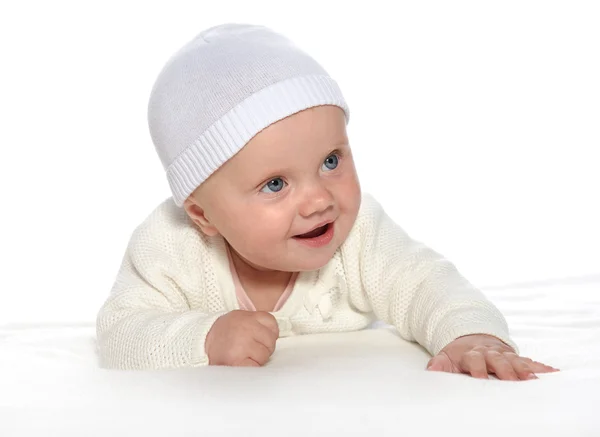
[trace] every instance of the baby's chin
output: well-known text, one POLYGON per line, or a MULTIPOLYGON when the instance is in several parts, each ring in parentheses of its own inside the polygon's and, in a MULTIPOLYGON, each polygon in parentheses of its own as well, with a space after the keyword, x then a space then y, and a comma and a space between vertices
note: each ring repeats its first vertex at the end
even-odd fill
POLYGON ((339 245, 336 237, 325 247, 315 248, 302 245, 292 239, 286 245, 278 246, 271 251, 265 252, 264 246, 259 250, 252 251, 245 257, 246 261, 260 270, 269 270, 287 272, 305 272, 318 270, 326 266, 332 259, 339 245), (271 255, 265 258, 264 253, 271 255))
POLYGON ((285 271, 296 272, 302 272, 318 270, 326 266, 330 262, 333 257, 333 253, 329 254, 315 254, 314 256, 300 255, 300 254, 289 261, 286 266, 282 266, 281 270, 285 271))
POLYGON ((319 270, 325 266, 332 259, 333 255, 323 254, 319 256, 308 256, 304 254, 297 254, 296 256, 285 259, 281 258, 275 262, 265 262, 265 260, 256 260, 254 263, 255 266, 260 266, 262 269, 269 270, 291 272, 302 272, 319 270))
POLYGON ((256 269, 264 271, 275 271, 295 273, 296 272, 303 272, 319 270, 328 264, 333 257, 333 253, 316 254, 312 256, 306 254, 298 253, 288 257, 282 256, 277 259, 258 259, 252 256, 245 257, 245 261, 256 269))
POLYGON ((286 271, 296 272, 300 272, 313 271, 318 270, 324 267, 331 259, 330 257, 327 261, 319 263, 312 262, 299 264, 294 268, 286 269, 286 271))

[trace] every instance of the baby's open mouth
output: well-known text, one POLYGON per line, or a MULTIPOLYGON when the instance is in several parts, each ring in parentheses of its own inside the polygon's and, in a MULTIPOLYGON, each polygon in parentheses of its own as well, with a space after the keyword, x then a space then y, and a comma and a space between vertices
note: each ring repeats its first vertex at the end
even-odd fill
POLYGON ((327 231, 330 224, 327 224, 310 232, 303 234, 295 236, 294 238, 314 238, 322 235, 327 231))

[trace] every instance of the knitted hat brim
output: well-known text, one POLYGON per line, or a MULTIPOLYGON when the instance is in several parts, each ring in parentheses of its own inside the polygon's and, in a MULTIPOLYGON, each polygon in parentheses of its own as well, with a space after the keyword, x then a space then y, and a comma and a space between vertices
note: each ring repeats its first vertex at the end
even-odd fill
POLYGON ((178 156, 166 170, 167 177, 176 206, 182 207, 186 199, 211 175, 245 146, 257 134, 272 124, 296 113, 315 106, 330 105, 337 106, 344 110, 347 124, 349 120, 349 109, 336 82, 328 76, 320 75, 310 75, 287 79, 264 88, 242 101, 214 123, 198 138, 178 156))

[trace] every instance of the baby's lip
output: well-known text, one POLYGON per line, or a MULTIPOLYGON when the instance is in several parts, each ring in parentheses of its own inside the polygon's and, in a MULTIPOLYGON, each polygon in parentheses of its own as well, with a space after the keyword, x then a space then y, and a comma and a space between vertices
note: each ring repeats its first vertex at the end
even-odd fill
POLYGON ((297 236, 306 234, 324 226, 328 224, 333 223, 334 220, 326 220, 314 226, 308 230, 299 234, 295 235, 297 238, 297 236))

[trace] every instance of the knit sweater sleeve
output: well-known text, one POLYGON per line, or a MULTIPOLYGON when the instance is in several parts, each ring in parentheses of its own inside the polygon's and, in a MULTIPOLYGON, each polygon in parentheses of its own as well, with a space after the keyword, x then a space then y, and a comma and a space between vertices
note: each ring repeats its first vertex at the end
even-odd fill
POLYGON ((120 369, 154 369, 201 366, 209 363, 203 346, 206 336, 216 319, 224 312, 209 313, 196 309, 190 309, 187 289, 196 286, 185 271, 187 266, 181 253, 190 247, 181 247, 182 241, 174 239, 167 231, 163 220, 154 217, 136 229, 131 238, 109 297, 100 310, 97 317, 97 345, 101 367, 120 369))
POLYGON ((497 308, 476 288, 463 277, 454 265, 437 252, 412 238, 386 214, 382 207, 371 196, 367 195, 363 198, 361 215, 358 223, 360 246, 358 261, 361 286, 361 292, 355 297, 356 305, 373 311, 378 319, 395 326, 405 340, 418 342, 434 356, 449 343, 459 337, 471 334, 488 334, 498 338, 518 351, 517 346, 510 338, 506 320, 497 308))

